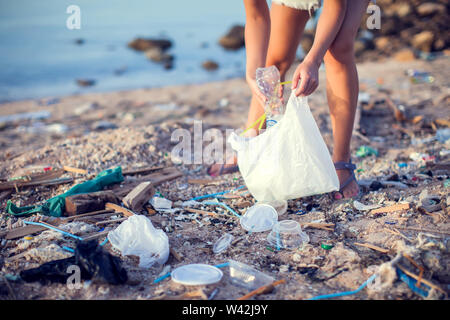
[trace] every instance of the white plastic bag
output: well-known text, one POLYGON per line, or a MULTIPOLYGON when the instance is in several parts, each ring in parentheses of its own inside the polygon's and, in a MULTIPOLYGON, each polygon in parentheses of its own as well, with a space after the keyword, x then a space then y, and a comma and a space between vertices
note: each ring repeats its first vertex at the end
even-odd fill
POLYGON ((230 134, 228 141, 233 149, 238 152, 238 163, 239 169, 250 192, 257 201, 267 202, 292 199, 339 190, 339 181, 328 150, 309 108, 306 97, 297 97, 292 93, 287 104, 286 112, 281 120, 274 126, 257 136, 252 138, 241 137, 235 133, 230 134))
POLYGON ((135 214, 122 223, 114 230, 108 233, 108 238, 112 246, 120 251, 124 255, 135 255, 140 257, 139 266, 143 268, 148 268, 156 263, 160 265, 164 264, 167 260, 169 255, 169 243, 167 235, 160 229, 156 229, 148 218, 144 216, 135 214))

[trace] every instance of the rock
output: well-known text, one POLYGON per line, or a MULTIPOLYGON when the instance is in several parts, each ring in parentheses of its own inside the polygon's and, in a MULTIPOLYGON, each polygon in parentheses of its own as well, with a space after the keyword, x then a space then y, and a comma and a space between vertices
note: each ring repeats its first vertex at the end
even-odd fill
POLYGON ((380 50, 384 50, 388 48, 390 45, 390 41, 388 37, 382 36, 375 39, 374 42, 376 49, 380 50))
POLYGON ((164 51, 168 49, 172 46, 172 42, 170 40, 164 39, 151 39, 137 38, 127 44, 129 45, 127 46, 137 51, 146 51, 153 48, 158 48, 164 51))
POLYGON ((217 63, 211 60, 207 60, 202 63, 202 67, 206 70, 210 71, 217 70, 219 66, 217 63))
POLYGON ((423 31, 418 34, 415 35, 411 41, 411 43, 413 47, 419 50, 426 52, 430 52, 432 48, 432 45, 434 40, 434 36, 433 32, 426 30, 428 31, 423 31))
POLYGON ((173 55, 168 54, 164 52, 164 50, 158 47, 154 47, 149 49, 144 52, 147 58, 155 62, 169 62, 173 61, 174 58, 173 55))
POLYGON ((115 129, 119 127, 115 124, 108 121, 102 120, 100 121, 98 121, 93 124, 92 127, 93 130, 102 130, 115 129))
POLYGON ((394 54, 394 59, 400 62, 406 62, 415 60, 415 56, 413 50, 406 48, 407 49, 403 49, 394 54))
POLYGON ((224 48, 228 50, 237 50, 245 46, 244 32, 245 30, 244 26, 240 25, 235 25, 230 29, 226 35, 222 36, 219 40, 219 44, 224 48))
POLYGON ((402 2, 402 3, 397 4, 394 10, 395 14, 400 18, 404 18, 410 14, 411 14, 412 10, 412 5, 406 2, 402 2))
POLYGON ((430 2, 426 2, 424 3, 419 5, 416 9, 417 12, 419 16, 426 16, 433 15, 437 13, 441 14, 445 14, 446 13, 446 9, 444 5, 437 3, 430 2))
POLYGON ((87 87, 95 85, 96 81, 92 79, 77 79, 76 82, 79 86, 83 87, 87 87))

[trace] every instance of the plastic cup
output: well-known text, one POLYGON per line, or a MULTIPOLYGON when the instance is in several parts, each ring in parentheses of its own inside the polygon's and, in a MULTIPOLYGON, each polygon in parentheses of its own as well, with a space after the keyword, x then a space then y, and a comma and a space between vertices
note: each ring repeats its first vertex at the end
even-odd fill
POLYGON ((305 243, 309 242, 309 237, 304 231, 303 233, 299 223, 293 220, 283 220, 275 224, 272 230, 267 237, 267 241, 273 246, 279 249, 292 249, 300 247, 305 243))
POLYGON ((213 252, 216 254, 218 254, 226 250, 230 245, 234 237, 230 234, 226 233, 221 238, 217 240, 213 246, 213 252))
POLYGON ((274 281, 273 277, 267 275, 257 270, 250 266, 243 263, 232 260, 229 260, 230 279, 233 284, 243 287, 250 290, 253 290, 266 285, 270 284, 274 281))

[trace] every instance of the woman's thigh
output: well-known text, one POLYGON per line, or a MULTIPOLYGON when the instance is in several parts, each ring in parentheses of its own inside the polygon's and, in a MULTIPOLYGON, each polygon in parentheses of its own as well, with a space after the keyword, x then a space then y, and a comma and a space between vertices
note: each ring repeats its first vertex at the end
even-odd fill
POLYGON ((310 16, 308 10, 301 10, 292 8, 274 3, 273 2, 270 11, 271 23, 270 38, 269 42, 266 62, 266 66, 276 65, 283 76, 294 60, 295 56, 300 40, 302 34, 306 24, 310 16))

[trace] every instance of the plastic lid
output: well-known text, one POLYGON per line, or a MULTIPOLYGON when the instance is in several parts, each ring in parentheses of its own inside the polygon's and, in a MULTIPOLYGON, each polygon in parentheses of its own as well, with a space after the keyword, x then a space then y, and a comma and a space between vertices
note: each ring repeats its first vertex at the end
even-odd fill
POLYGON ((216 241, 213 247, 213 252, 217 254, 222 252, 226 250, 228 248, 232 241, 234 237, 230 234, 226 233, 221 238, 216 241))
POLYGON ((210 265, 204 264, 190 264, 177 268, 171 272, 171 277, 174 282, 179 283, 185 285, 206 285, 215 283, 220 281, 223 275, 222 271, 216 267, 210 265))
POLYGON ((253 232, 262 232, 266 231, 271 230, 273 226, 278 220, 278 214, 276 210, 271 206, 267 204, 256 204, 248 209, 246 213, 241 217, 240 221, 241 225, 245 230, 253 232))

